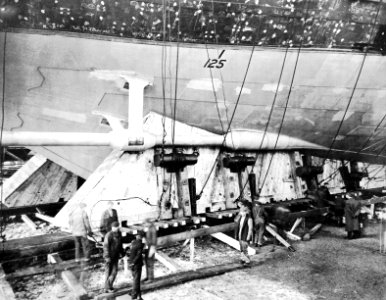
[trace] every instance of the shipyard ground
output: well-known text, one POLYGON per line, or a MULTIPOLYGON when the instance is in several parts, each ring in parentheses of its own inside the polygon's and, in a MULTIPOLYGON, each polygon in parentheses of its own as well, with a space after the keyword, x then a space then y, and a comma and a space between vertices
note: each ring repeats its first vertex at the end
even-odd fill
MULTIPOLYGON (((240 299, 260 299, 264 300, 283 299, 292 299, 296 300, 309 299, 348 299, 352 300, 367 299, 371 300, 386 299, 386 285, 385 268, 386 256, 379 254, 379 224, 371 224, 366 230, 365 237, 354 240, 346 240, 344 228, 325 226, 316 234, 314 239, 306 242, 299 242, 294 245, 297 250, 294 254, 289 252, 284 248, 278 247, 274 252, 270 252, 272 246, 263 247, 260 254, 253 256, 253 260, 257 261, 264 257, 264 262, 254 267, 232 272, 219 276, 187 283, 168 288, 147 293, 142 296, 146 300, 153 300, 182 299, 186 300, 207 299, 215 300, 240 299)), ((237 251, 209 237, 196 240, 195 259, 194 263, 189 262, 189 247, 185 248, 177 258, 175 255, 181 247, 174 247, 164 251, 185 269, 237 261, 239 256, 237 251)), ((38 299, 42 300, 55 299, 69 300, 73 299, 70 293, 59 276, 45 274, 10 282, 18 299, 38 299)), ((97 293, 103 286, 103 268, 97 267, 85 281, 84 285, 89 290, 97 293)), ((117 279, 117 285, 124 283, 132 279, 130 274, 124 274, 122 269, 117 279)), ((157 263, 156 268, 156 276, 166 275, 169 271, 157 263)), ((116 299, 131 299, 128 296, 116 299)))

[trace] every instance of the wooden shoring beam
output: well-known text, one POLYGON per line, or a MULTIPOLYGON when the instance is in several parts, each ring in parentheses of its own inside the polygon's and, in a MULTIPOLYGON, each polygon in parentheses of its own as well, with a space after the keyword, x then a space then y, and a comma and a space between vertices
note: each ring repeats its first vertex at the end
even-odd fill
POLYGON ((313 227, 310 229, 308 233, 310 234, 310 236, 314 235, 317 231, 321 229, 322 225, 323 224, 319 223, 317 224, 313 227))
MULTIPOLYGON (((239 251, 240 251, 240 242, 235 239, 223 233, 219 232, 217 233, 215 233, 211 234, 211 236, 227 244, 233 248, 239 251)), ((250 255, 254 255, 258 252, 255 251, 257 250, 253 248, 248 246, 248 254, 250 255)), ((207 224, 203 227, 208 228, 207 224)))
POLYGON ((8 281, 7 281, 5 273, 2 266, 0 264, 0 299, 9 300, 16 300, 16 297, 12 288, 8 281))
MULTIPOLYGON (((191 270, 173 274, 157 278, 153 281, 148 283, 141 284, 141 291, 145 292, 161 288, 163 288, 175 285, 194 280, 215 276, 219 275, 236 270, 246 268, 246 266, 242 264, 238 263, 231 263, 220 265, 207 267, 194 270, 191 270)), ((120 288, 113 293, 100 294, 93 299, 97 300, 108 299, 113 299, 119 296, 131 293, 132 289, 131 285, 120 288)), ((260 265, 261 261, 257 262, 252 262, 248 267, 260 265)))
MULTIPOLYGON (((89 299, 88 294, 86 290, 76 277, 72 272, 68 270, 65 270, 61 272, 61 276, 63 280, 71 291, 72 291, 75 296, 76 300, 80 300, 89 299)), ((53 264, 59 264, 63 263, 62 258, 61 260, 60 256, 56 253, 52 254, 48 254, 48 261, 53 264)))
POLYGON ((183 269, 182 268, 182 267, 171 258, 167 255, 164 253, 159 251, 155 253, 155 259, 157 259, 157 260, 171 271, 173 272, 177 272, 183 269))
POLYGON ((197 237, 202 236, 209 235, 213 233, 220 232, 225 232, 230 231, 235 229, 236 223, 232 222, 233 223, 228 223, 220 225, 213 226, 208 228, 202 228, 194 230, 189 231, 185 231, 180 233, 158 237, 157 242, 157 247, 163 247, 171 245, 179 241, 180 241, 197 237))
POLYGON ((296 228, 300 225, 303 220, 303 218, 297 218, 292 227, 290 231, 289 232, 289 233, 293 233, 296 228))
POLYGON ((55 224, 54 218, 49 216, 47 216, 43 214, 39 213, 35 213, 35 217, 40 219, 51 224, 55 224))
POLYGON ((21 218, 25 224, 29 226, 32 230, 36 230, 37 229, 37 225, 26 215, 23 214, 22 216, 21 214, 21 218))
POLYGON ((294 252, 296 251, 293 247, 280 236, 271 226, 267 225, 265 227, 266 231, 270 233, 273 236, 289 250, 289 251, 294 252))

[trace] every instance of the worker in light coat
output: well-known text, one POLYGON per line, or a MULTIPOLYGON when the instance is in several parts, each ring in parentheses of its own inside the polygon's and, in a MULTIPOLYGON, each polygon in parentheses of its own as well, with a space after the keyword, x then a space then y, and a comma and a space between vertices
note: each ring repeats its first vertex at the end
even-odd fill
POLYGON ((263 237, 265 230, 267 214, 264 208, 258 201, 254 201, 253 204, 252 209, 252 213, 254 225, 254 241, 256 245, 256 246, 261 247, 263 243, 263 237))
POLYGON ((74 238, 75 244, 75 258, 77 262, 81 259, 80 251, 82 247, 84 257, 87 262, 90 257, 89 251, 89 247, 88 235, 92 236, 92 231, 87 213, 85 209, 87 205, 83 203, 79 203, 77 207, 72 212, 69 217, 69 224, 74 238))

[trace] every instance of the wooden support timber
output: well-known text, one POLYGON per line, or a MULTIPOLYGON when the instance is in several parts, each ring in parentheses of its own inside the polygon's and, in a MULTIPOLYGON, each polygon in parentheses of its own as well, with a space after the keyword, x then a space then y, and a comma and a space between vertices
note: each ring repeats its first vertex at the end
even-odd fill
MULTIPOLYGON (((64 281, 69 288, 74 294, 77 300, 81 300, 88 299, 88 294, 86 290, 83 286, 77 279, 75 275, 70 271, 69 270, 65 270, 61 272, 61 276, 64 281)), ((59 264, 63 263, 62 258, 61 260, 60 256, 56 253, 52 254, 48 254, 48 261, 53 264, 59 264)))
POLYGON ((21 218, 25 224, 27 224, 32 230, 36 230, 37 229, 37 225, 26 215, 22 214, 24 215, 21 215, 21 218))
POLYGON ((35 217, 47 222, 51 224, 55 224, 54 218, 49 216, 47 216, 43 214, 39 213, 35 213, 35 217))
POLYGON ((172 259, 167 255, 161 252, 156 252, 155 255, 155 259, 156 259, 171 271, 174 272, 176 272, 182 270, 182 267, 179 265, 172 259))
POLYGON ((6 278, 5 272, 4 271, 1 265, 0 266, 0 299, 9 300, 15 300, 16 298, 12 288, 6 278))
MULTIPOLYGON (((219 232, 217 233, 215 233, 211 234, 211 236, 227 244, 233 248, 239 251, 240 251, 240 242, 235 239, 223 233, 219 232)), ((248 254, 251 255, 255 255, 256 253, 256 249, 253 248, 248 246, 248 254)), ((203 226, 206 228, 208 228, 208 226, 203 226)))
POLYGON ((266 231, 270 233, 273 236, 289 250, 289 251, 294 252, 296 251, 293 247, 280 236, 270 225, 266 225, 268 226, 265 226, 266 231))
POLYGON ((207 235, 218 232, 223 232, 230 231, 235 229, 236 223, 232 222, 233 223, 228 223, 207 228, 202 228, 195 230, 187 231, 175 234, 159 237, 158 236, 157 243, 157 247, 165 247, 173 244, 179 241, 207 235))
POLYGON ((314 235, 317 231, 321 229, 322 225, 323 224, 320 223, 316 224, 313 228, 312 227, 309 231, 310 236, 314 235))
MULTIPOLYGON (((158 278, 151 282, 147 283, 141 285, 141 291, 148 291, 160 288, 162 288, 198 279, 214 276, 220 275, 225 273, 239 269, 245 268, 244 264, 236 263, 230 263, 226 264, 208 267, 203 268, 195 270, 191 270, 178 273, 158 278)), ((97 300, 108 299, 114 299, 119 296, 130 294, 132 289, 131 286, 127 286, 120 289, 113 293, 105 294, 101 294, 93 298, 97 300)), ((259 264, 261 262, 251 263, 252 266, 259 264)))

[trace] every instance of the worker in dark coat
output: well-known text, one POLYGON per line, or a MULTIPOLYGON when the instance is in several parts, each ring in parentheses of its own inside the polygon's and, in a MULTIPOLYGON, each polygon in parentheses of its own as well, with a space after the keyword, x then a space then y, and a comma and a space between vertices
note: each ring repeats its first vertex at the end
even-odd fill
POLYGON ((263 243, 263 237, 265 229, 267 214, 264 208, 258 201, 253 201, 252 213, 254 225, 254 240, 255 244, 259 247, 261 247, 263 243))
POLYGON ((133 279, 132 292, 132 299, 135 300, 140 300, 142 299, 141 295, 140 284, 142 270, 143 262, 143 255, 144 245, 142 242, 142 235, 143 234, 139 233, 135 236, 137 237, 132 241, 130 249, 129 260, 130 265, 132 272, 133 279))
POLYGON ((108 204, 108 208, 103 212, 100 225, 100 232, 104 238, 107 233, 111 230, 111 226, 113 222, 119 222, 118 219, 117 211, 113 208, 114 205, 112 201, 109 201, 108 204))
POLYGON ((111 225, 111 230, 106 234, 103 245, 103 256, 105 260, 105 292, 113 292, 113 284, 117 274, 118 268, 118 264, 120 257, 124 255, 122 244, 122 236, 119 230, 119 223, 114 221, 111 225))
POLYGON ((248 243, 252 240, 253 234, 253 223, 250 208, 249 202, 246 200, 241 200, 238 204, 240 208, 240 211, 238 215, 235 220, 237 224, 235 232, 236 239, 239 241, 240 245, 241 257, 241 261, 244 263, 250 263, 251 261, 248 254, 248 243))
POLYGON ((345 217, 346 225, 347 237, 348 239, 352 239, 358 237, 359 237, 360 233, 359 222, 359 217, 361 206, 360 202, 354 198, 356 196, 352 193, 348 193, 346 196, 347 200, 345 204, 345 217))
POLYGON ((72 233, 74 237, 75 247, 75 258, 77 262, 80 261, 81 255, 80 256, 81 245, 82 247, 84 256, 86 261, 88 261, 90 256, 89 251, 89 246, 88 235, 92 235, 92 231, 87 213, 85 209, 87 204, 83 203, 79 203, 77 207, 73 210, 69 217, 69 223, 72 233))

